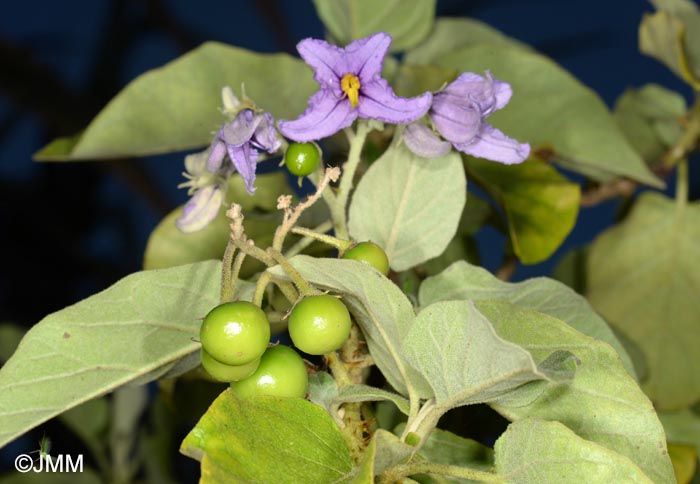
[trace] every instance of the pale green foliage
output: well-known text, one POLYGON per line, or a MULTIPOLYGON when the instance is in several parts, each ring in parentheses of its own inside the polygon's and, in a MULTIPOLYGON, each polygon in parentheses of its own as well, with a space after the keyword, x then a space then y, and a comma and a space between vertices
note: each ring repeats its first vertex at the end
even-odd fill
POLYGON ((460 157, 455 153, 433 159, 426 159, 413 154, 404 145, 388 149, 367 171, 355 190, 349 212, 349 233, 356 240, 370 240, 383 248, 388 256, 390 267, 397 271, 405 270, 441 254, 455 234, 466 199, 466 183, 460 157))
POLYGON ((414 449, 386 430, 378 429, 375 433, 356 471, 357 475, 353 479, 350 484, 374 484, 374 477, 392 466, 406 462, 412 455, 414 449))
POLYGON ((554 280, 542 277, 530 279, 517 283, 502 282, 485 269, 465 262, 457 262, 438 275, 425 280, 420 287, 419 300, 422 307, 438 301, 457 300, 471 300, 475 301, 494 299, 504 300, 523 308, 536 310, 562 320, 575 329, 591 337, 607 342, 616 350, 629 374, 634 376, 634 370, 628 355, 607 324, 592 308, 586 299, 566 286, 554 280))
POLYGON ((648 367, 648 378, 641 383, 646 392, 660 409, 679 409, 695 402, 700 398, 700 360, 692 357, 700 346, 700 307, 697 300, 700 278, 696 263, 698 259, 700 234, 700 206, 695 204, 686 206, 680 205, 660 194, 646 193, 640 197, 625 221, 602 234, 592 245, 588 260, 588 297, 592 304, 608 321, 641 349, 648 367))
POLYGON ((247 95, 276 117, 292 118, 302 112, 308 98, 317 88, 306 65, 301 61, 284 54, 260 54, 214 42, 208 42, 161 68, 147 72, 130 83, 110 102, 81 134, 74 138, 56 140, 34 156, 39 160, 62 160, 103 159, 161 153, 201 147, 211 143, 212 137, 226 120, 217 109, 221 104, 221 88, 230 85, 238 94, 244 83, 247 95))
POLYGON ((650 484, 654 482, 641 471, 632 461, 604 447, 583 439, 560 423, 537 420, 523 420, 511 424, 495 445, 496 471, 503 477, 505 482, 516 484, 583 482, 592 484, 631 483, 650 484))
POLYGON ((585 439, 594 442, 625 456, 638 465, 650 479, 657 483, 675 483, 666 447, 663 429, 651 403, 621 364, 619 356, 608 344, 583 335, 560 320, 535 311, 522 309, 513 306, 505 310, 503 303, 494 304, 488 300, 475 303, 478 309, 487 316, 500 336, 528 350, 538 362, 554 352, 560 350, 573 352, 580 362, 574 379, 567 384, 542 388, 543 384, 533 383, 516 390, 491 406, 512 421, 531 418, 559 421, 585 439))
POLYGON ((167 270, 139 272, 126 277, 110 288, 87 299, 48 316, 29 331, 13 356, 0 370, 0 445, 8 442, 25 431, 83 402, 106 393, 128 382, 144 382, 184 372, 198 365, 199 344, 194 339, 199 334, 200 319, 218 302, 220 261, 209 261, 167 270))
POLYGON ((436 0, 388 0, 380 2, 373 0, 313 0, 319 16, 336 41, 341 45, 345 45, 353 40, 365 37, 379 31, 386 32, 392 36, 392 43, 390 48, 392 52, 400 51, 412 47, 422 41, 428 34, 433 24, 436 0))
POLYGON ((648 84, 638 89, 628 88, 617 100, 614 114, 618 124, 632 145, 648 164, 654 164, 660 162, 662 156, 678 139, 682 132, 682 128, 679 121, 686 111, 686 103, 684 98, 679 94, 656 84, 648 84))
POLYGON ((529 382, 539 380, 570 380, 573 376, 573 370, 556 379, 546 368, 540 368, 527 351, 520 347, 503 339, 496 334, 490 321, 469 301, 445 301, 432 304, 421 310, 403 341, 403 352, 406 358, 426 379, 432 387, 436 406, 442 414, 453 407, 492 401, 529 382))

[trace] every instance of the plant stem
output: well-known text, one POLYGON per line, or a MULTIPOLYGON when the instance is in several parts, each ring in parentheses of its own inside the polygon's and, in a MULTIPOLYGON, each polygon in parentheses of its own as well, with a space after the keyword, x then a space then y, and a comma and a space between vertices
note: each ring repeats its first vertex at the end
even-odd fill
MULTIPOLYGON (((284 254, 285 257, 289 258, 300 253, 310 245, 314 242, 315 239, 310 237, 304 237, 301 239, 287 250, 284 254)), ((331 220, 324 222, 313 229, 312 230, 317 233, 325 233, 333 228, 333 224, 331 220)), ((327 189, 324 193, 328 192, 327 189)))
POLYGON ((236 250, 236 246, 231 239, 229 239, 224 254, 222 261, 221 286, 220 293, 220 303, 229 302, 229 295, 232 295, 234 291, 235 281, 232 277, 232 268, 234 256, 236 250))
POLYGON ((697 147, 698 141, 700 137, 700 97, 698 97, 688 115, 688 121, 683 132, 675 144, 663 157, 663 165, 668 168, 671 168, 681 160, 686 158, 687 154, 697 147))
POLYGON ((428 474, 448 476, 488 483, 501 483, 506 482, 504 478, 496 474, 458 466, 433 463, 424 461, 394 466, 379 476, 378 482, 383 483, 389 483, 400 482, 401 478, 419 474, 428 474))
POLYGON ((271 258, 280 265, 285 272, 292 280, 299 291, 301 297, 323 294, 311 286, 280 252, 270 246, 267 251, 271 258))
POLYGON ((260 275, 256 283, 254 294, 252 302, 258 307, 262 307, 262 301, 267 287, 271 280, 271 275, 268 271, 263 271, 260 275))
POLYGON ((336 248, 341 252, 347 250, 352 244, 352 242, 318 232, 302 227, 295 227, 290 231, 293 233, 314 239, 336 248))
POLYGON ((682 211, 687 206, 688 198, 689 181, 688 178, 688 163, 687 159, 682 159, 677 163, 676 182, 676 192, 675 194, 677 211, 682 211))
POLYGON ((361 153, 369 130, 366 121, 358 121, 357 130, 354 135, 348 135, 350 147, 348 159, 343 166, 343 175, 341 179, 335 203, 328 208, 330 208, 335 230, 336 236, 343 239, 348 239, 347 218, 347 204, 350 193, 353 187, 353 179, 356 171, 361 159, 361 153))
POLYGON ((235 300, 234 299, 235 288, 241 268, 246 256, 245 252, 240 251, 234 259, 232 268, 228 275, 229 280, 222 291, 221 303, 228 302, 235 300))

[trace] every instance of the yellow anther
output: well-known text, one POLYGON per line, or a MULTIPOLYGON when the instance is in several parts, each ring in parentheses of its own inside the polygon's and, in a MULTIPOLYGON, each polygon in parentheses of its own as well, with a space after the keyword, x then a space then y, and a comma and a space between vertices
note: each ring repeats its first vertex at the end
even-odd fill
POLYGON ((357 107, 359 100, 359 95, 360 83, 359 78, 355 75, 351 73, 346 73, 341 80, 341 87, 342 91, 346 94, 353 108, 357 107))

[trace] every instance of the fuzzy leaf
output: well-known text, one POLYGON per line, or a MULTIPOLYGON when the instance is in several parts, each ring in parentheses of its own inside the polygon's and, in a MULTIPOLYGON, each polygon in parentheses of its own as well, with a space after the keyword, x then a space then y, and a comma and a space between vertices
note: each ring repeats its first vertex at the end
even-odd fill
POLYGON ((438 275, 425 280, 420 287, 419 300, 421 306, 426 306, 438 301, 457 300, 474 300, 497 299, 504 300, 523 308, 532 309, 560 319, 575 329, 589 336, 607 342, 616 350, 630 375, 634 375, 633 365, 624 348, 605 321, 595 312, 585 298, 557 281, 542 277, 535 278, 517 283, 503 282, 483 268, 463 262, 457 262, 438 275))
MULTIPOLYGON (((480 313, 471 301, 445 301, 432 304, 424 308, 418 315, 403 343, 405 357, 429 382, 434 391, 436 405, 443 413, 454 407, 492 401, 529 382, 538 380, 557 381, 567 381, 573 378, 573 371, 556 374, 545 367, 539 367, 529 352, 501 338, 496 334, 490 321, 480 313)), ((566 365, 566 359, 574 357, 567 351, 566 357, 555 368, 566 365)))
POLYGON ((651 403, 622 365, 618 355, 608 344, 583 335, 558 319, 539 313, 531 315, 533 311, 511 307, 506 311, 502 310, 502 303, 494 306, 489 300, 475 303, 479 310, 489 318, 500 337, 526 348, 538 362, 555 351, 571 351, 580 361, 574 380, 564 385, 548 385, 536 382, 517 389, 491 406, 508 419, 514 421, 530 418, 558 421, 574 431, 582 438, 600 445, 630 459, 656 484, 675 483, 672 466, 667 452, 664 431, 651 403))
POLYGON ((510 425, 506 431, 495 444, 496 471, 506 482, 516 484, 537 484, 547 482, 584 482, 592 484, 627 483, 652 484, 651 480, 629 459, 602 446, 581 438, 561 423, 536 420, 524 420, 510 425))
POLYGON ((460 158, 457 154, 453 153, 434 159, 426 159, 413 154, 404 145, 388 149, 381 158, 374 162, 359 183, 354 193, 349 211, 349 233, 355 240, 370 240, 382 246, 387 254, 391 268, 397 271, 402 271, 440 255, 455 235, 466 199, 466 183, 460 158))
POLYGON ((241 84, 245 84, 246 94, 276 117, 292 118, 303 111, 309 97, 317 88, 307 66, 300 60, 284 54, 260 54, 215 42, 208 42, 162 67, 142 74, 123 89, 97 116, 79 137, 56 140, 34 155, 36 160, 50 161, 107 159, 170 152, 206 146, 225 120, 219 110, 222 103, 221 88, 229 86, 240 95, 241 84))
POLYGON ((700 400, 700 359, 687 357, 695 354, 700 344, 700 307, 696 298, 700 287, 700 275, 695 264, 698 259, 700 234, 700 206, 693 204, 683 207, 663 195, 647 192, 640 196, 627 218, 620 224, 609 229, 597 238, 591 247, 588 259, 588 297, 592 305, 617 329, 641 349, 647 363, 648 375, 642 386, 658 408, 666 410, 680 409, 700 400))
POLYGON ((353 40, 365 37, 380 31, 386 32, 392 36, 390 51, 394 52, 404 50, 421 42, 428 34, 433 24, 435 9, 435 0, 390 0, 379 2, 371 0, 313 0, 317 13, 334 38, 342 45, 347 44, 353 40))
POLYGON ((39 424, 81 403, 109 392, 129 382, 144 382, 186 371, 198 365, 200 344, 195 341, 199 333, 200 319, 219 302, 220 263, 215 260, 164 270, 139 272, 128 276, 104 291, 46 317, 28 332, 11 358, 0 370, 0 446, 39 424))

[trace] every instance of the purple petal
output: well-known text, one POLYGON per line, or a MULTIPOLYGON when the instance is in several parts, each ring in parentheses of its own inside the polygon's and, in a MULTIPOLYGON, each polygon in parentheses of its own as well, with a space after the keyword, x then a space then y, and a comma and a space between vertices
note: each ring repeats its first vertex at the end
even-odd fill
POLYGON ((348 66, 345 60, 343 49, 319 39, 308 38, 301 41, 297 44, 297 49, 300 55, 306 63, 314 69, 314 79, 320 84, 322 89, 327 88, 333 89, 340 96, 340 87, 339 80, 344 74, 348 72, 348 66))
POLYGON ((482 121, 482 117, 477 105, 471 102, 462 102, 451 95, 442 93, 438 93, 434 97, 433 103, 430 112, 430 116, 436 128, 444 138, 453 143, 466 143, 473 139, 479 131, 482 121))
POLYGON ((404 98, 396 96, 386 80, 381 78, 375 81, 361 85, 359 101, 357 109, 361 118, 375 119, 380 121, 397 124, 406 124, 414 121, 424 115, 430 107, 432 100, 432 94, 428 93, 412 98, 404 98))
POLYGON ((227 145, 228 154, 236 169, 241 175, 244 181, 248 193, 252 195, 255 191, 254 183, 256 176, 256 166, 258 155, 258 151, 253 148, 249 142, 239 147, 231 145, 227 145))
POLYGON ((221 168, 226 152, 226 148, 225 143, 219 140, 218 134, 217 137, 212 145, 207 162, 207 170, 213 173, 217 172, 221 168))
POLYGON ((175 222, 179 230, 185 233, 189 233, 198 231, 202 229, 212 221, 218 214, 221 208, 223 200, 223 193, 217 186, 208 186, 199 189, 183 208, 183 213, 175 222))
POLYGON ((473 73, 468 72, 462 74, 445 88, 442 93, 452 96, 464 102, 472 102, 478 105, 480 111, 482 116, 486 116, 496 109, 497 100, 494 94, 493 81, 488 72, 486 78, 473 73))
POLYGON ((253 136, 252 141, 253 145, 258 148, 266 151, 269 153, 273 153, 278 150, 281 144, 281 141, 274 126, 274 120, 271 115, 271 114, 267 112, 260 116, 263 118, 258 126, 253 136))
POLYGON ((245 109, 239 113, 233 121, 225 124, 221 131, 221 137, 225 143, 229 145, 240 146, 249 141, 257 128, 264 118, 261 114, 255 114, 249 109, 245 109))
POLYGON ((454 144, 454 147, 458 150, 473 156, 487 159, 507 164, 514 164, 522 162, 529 156, 530 150, 530 145, 526 143, 520 143, 516 140, 508 137, 500 131, 487 123, 483 123, 480 131, 471 143, 454 144))
POLYGON ((431 129, 424 125, 417 123, 407 125, 403 133, 403 139, 406 145, 411 151, 420 156, 427 158, 433 158, 445 155, 451 151, 451 145, 449 142, 440 140, 440 138, 435 135, 431 129))
POLYGON ((357 117, 358 111, 352 108, 348 99, 339 99, 328 89, 321 89, 310 98, 308 108, 300 117, 293 121, 280 121, 279 128, 283 135, 295 141, 302 142, 317 140, 327 137, 346 127, 350 126, 357 117))
POLYGON ((496 99, 495 110, 503 108, 509 101, 511 97, 513 92, 511 87, 508 83, 495 79, 493 81, 493 87, 494 95, 496 99))
POLYGON ((344 72, 340 73, 341 78, 344 73, 352 73, 358 76, 361 84, 371 82, 380 78, 384 58, 386 55, 392 40, 390 35, 384 32, 380 32, 371 36, 356 40, 346 46, 344 50, 346 62, 348 69, 344 72))

